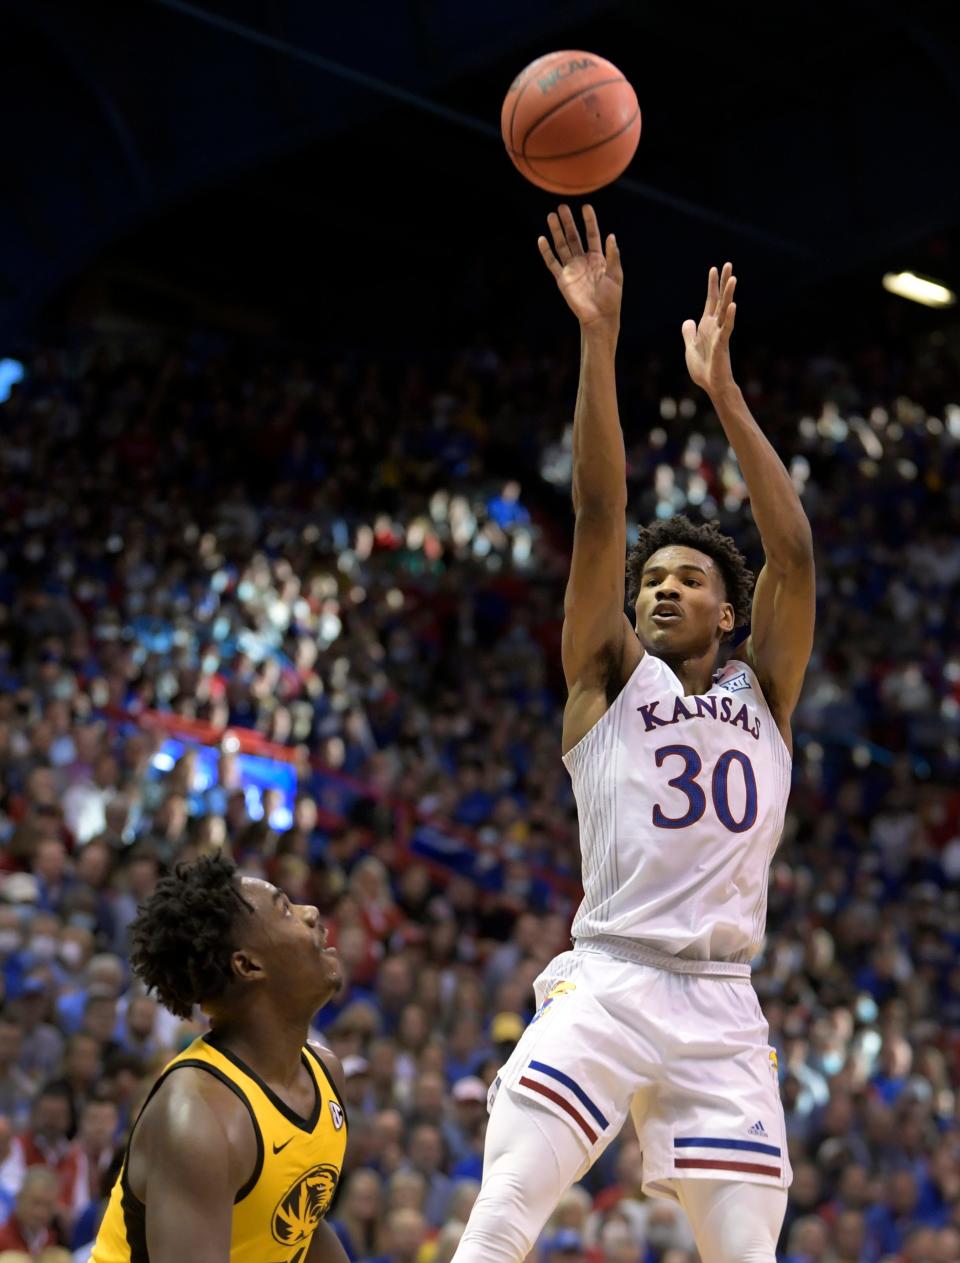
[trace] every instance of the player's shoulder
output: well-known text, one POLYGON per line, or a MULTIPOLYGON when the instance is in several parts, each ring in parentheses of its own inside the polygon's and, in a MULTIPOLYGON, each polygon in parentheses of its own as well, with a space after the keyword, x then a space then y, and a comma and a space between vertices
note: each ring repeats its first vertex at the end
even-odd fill
POLYGON ((750 691, 754 697, 769 713, 788 753, 792 758, 793 746, 791 723, 791 711, 784 711, 777 694, 775 682, 761 678, 751 650, 751 642, 748 638, 740 658, 729 660, 722 674, 722 682, 718 679, 719 686, 732 693, 750 691))
POLYGON ((214 1068, 203 1063, 175 1062, 167 1068, 145 1108, 138 1127, 161 1140, 167 1138, 176 1141, 209 1132, 219 1141, 230 1140, 234 1133, 244 1132, 249 1124, 251 1109, 240 1087, 214 1068))
POLYGON ((713 687, 718 687, 728 693, 751 692, 764 701, 765 694, 755 669, 750 662, 741 658, 731 658, 716 674, 713 687))
POLYGON ((129 1178, 135 1195, 142 1201, 157 1179, 171 1183, 170 1171, 178 1170, 178 1182, 190 1184, 196 1192, 213 1199, 242 1187, 258 1157, 257 1126, 251 1107, 237 1086, 201 1064, 193 1065, 180 1062, 168 1067, 139 1117, 129 1146, 129 1178))

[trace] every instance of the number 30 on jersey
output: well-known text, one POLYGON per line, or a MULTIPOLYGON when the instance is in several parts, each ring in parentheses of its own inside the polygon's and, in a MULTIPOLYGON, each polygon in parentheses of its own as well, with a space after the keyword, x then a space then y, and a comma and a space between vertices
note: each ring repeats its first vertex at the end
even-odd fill
MULTIPOLYGON (((720 755, 713 769, 710 784, 713 809, 720 823, 730 832, 739 833, 749 830, 756 822, 758 805, 756 780, 750 758, 741 751, 731 748, 720 755), (733 815, 729 800, 729 776, 734 763, 738 764, 743 776, 745 799, 742 816, 738 821, 733 815)), ((668 816, 659 803, 654 805, 651 822, 658 828, 677 829, 689 827, 702 819, 707 807, 707 796, 698 779, 703 770, 702 760, 695 749, 687 745, 678 744, 661 747, 655 751, 656 766, 661 769, 668 759, 680 759, 683 763, 683 769, 666 783, 686 796, 688 809, 681 816, 668 816)))

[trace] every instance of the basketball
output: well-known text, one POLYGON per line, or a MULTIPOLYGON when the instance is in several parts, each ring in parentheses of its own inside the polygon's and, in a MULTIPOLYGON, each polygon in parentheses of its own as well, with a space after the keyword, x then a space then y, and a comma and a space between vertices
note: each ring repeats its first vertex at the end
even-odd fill
POLYGON ((623 173, 637 149, 641 127, 641 117, 635 90, 616 66, 603 58, 583 51, 560 51, 547 54, 530 63, 512 83, 502 104, 501 134, 508 153, 515 166, 530 182, 552 193, 572 195, 586 194, 609 184, 623 173))

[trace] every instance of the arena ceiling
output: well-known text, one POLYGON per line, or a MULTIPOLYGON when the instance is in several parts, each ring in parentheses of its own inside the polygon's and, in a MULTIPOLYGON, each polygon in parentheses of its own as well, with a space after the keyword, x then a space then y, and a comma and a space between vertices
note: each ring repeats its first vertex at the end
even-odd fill
POLYGON ((877 280, 879 267, 904 264, 960 282, 957 227, 960 222, 960 27, 952 3, 849 0, 794 6, 764 3, 667 5, 663 0, 357 0, 352 4, 297 0, 143 0, 122 5, 105 0, 1 0, 0 85, 5 146, 0 214, 0 343, 10 345, 55 315, 109 309, 176 321, 223 318, 268 331, 297 326, 326 337, 398 327, 438 336, 453 324, 532 321, 544 299, 533 242, 551 199, 524 184, 498 147, 499 100, 515 72, 534 56, 555 47, 585 47, 615 60, 636 85, 645 120, 640 149, 626 180, 596 197, 602 218, 616 230, 648 325, 690 314, 689 296, 708 262, 732 255, 760 313, 786 309, 844 278, 877 280), (518 298, 504 313, 502 294, 513 285, 518 298))

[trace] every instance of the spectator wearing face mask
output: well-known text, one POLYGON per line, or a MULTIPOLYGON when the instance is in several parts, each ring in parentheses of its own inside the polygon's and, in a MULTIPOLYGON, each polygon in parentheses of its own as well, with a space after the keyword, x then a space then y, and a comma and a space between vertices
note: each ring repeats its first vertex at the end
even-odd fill
POLYGON ((61 929, 56 963, 54 969, 59 993, 58 1004, 59 1010, 65 996, 81 990, 85 984, 85 972, 94 951, 94 941, 92 933, 88 930, 68 923, 61 929))
POLYGON ((45 911, 41 909, 34 912, 29 925, 29 933, 24 950, 30 968, 46 969, 53 965, 57 957, 61 925, 59 917, 55 913, 45 911))

